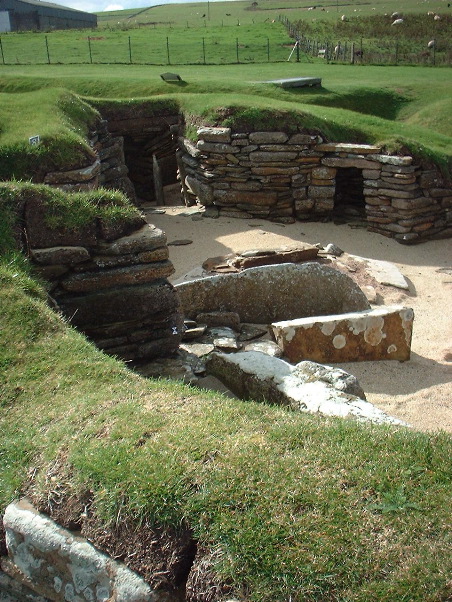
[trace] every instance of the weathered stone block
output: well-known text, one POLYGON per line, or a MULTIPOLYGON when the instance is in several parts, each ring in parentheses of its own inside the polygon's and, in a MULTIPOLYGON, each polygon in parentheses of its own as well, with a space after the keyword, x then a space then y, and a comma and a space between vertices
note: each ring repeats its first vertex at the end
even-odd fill
POLYGON ((100 161, 96 160, 91 165, 77 169, 61 172, 48 172, 44 178, 44 183, 47 184, 58 185, 68 183, 75 183, 75 184, 89 181, 99 174, 100 170, 100 161))
POLYGON ((272 329, 277 343, 283 350, 285 356, 292 362, 308 359, 319 362, 343 362, 391 359, 405 361, 410 358, 410 351, 414 314, 412 309, 399 306, 383 307, 367 311, 338 315, 285 321, 272 324, 272 329))
POLYGON ((285 264, 251 268, 238 274, 226 274, 187 282, 176 285, 185 317, 194 319, 197 314, 206 311, 233 311, 239 314, 242 322, 259 323, 268 323, 278 320, 318 315, 326 315, 368 309, 370 306, 364 294, 355 282, 344 274, 331 267, 309 262, 300 264, 285 264))
POLYGON ((221 204, 245 204, 263 206, 270 206, 276 203, 277 199, 277 193, 273 191, 257 191, 235 190, 229 189, 231 190, 215 190, 214 195, 215 202, 219 202, 221 204))
POLYGON ((240 398, 285 406, 295 411, 318 413, 329 416, 352 417, 377 423, 385 423, 402 424, 399 420, 389 416, 365 400, 365 395, 356 378, 340 369, 305 361, 293 366, 282 360, 257 351, 246 351, 228 355, 215 352, 210 354, 206 363, 207 371, 218 378, 240 398))
POLYGON ((334 179, 336 175, 337 171, 336 169, 329 167, 323 166, 319 166, 321 167, 317 167, 313 168, 312 173, 312 177, 315 178, 323 180, 334 179))
POLYGON ((308 186, 308 197, 318 199, 330 198, 334 197, 335 191, 335 186, 308 186))
POLYGON ((257 163, 274 163, 289 162, 295 160, 297 157, 297 153, 288 151, 276 152, 255 151, 255 152, 250 153, 249 157, 252 162, 257 163))
POLYGON ((382 148, 377 146, 371 145, 360 144, 342 143, 322 143, 317 145, 316 145, 315 149, 324 152, 350 153, 351 154, 362 154, 379 153, 382 148))
POLYGON ((298 174, 299 169, 295 165, 295 167, 251 167, 251 173, 257 175, 265 176, 274 175, 293 175, 298 174))
POLYGON ((84 295, 59 298, 58 303, 63 313, 73 325, 81 327, 85 329, 91 326, 97 326, 142 318, 151 319, 153 314, 157 314, 164 309, 170 313, 179 307, 179 299, 173 286, 169 282, 159 281, 157 283, 119 287, 101 292, 85 294, 84 295))
POLYGON ((86 248, 82 247, 58 246, 60 247, 56 247, 41 249, 31 249, 31 256, 32 260, 41 265, 56 265, 61 264, 70 265, 74 265, 79 263, 88 261, 90 259, 90 255, 86 248))
POLYGON ((361 169, 365 169, 374 170, 379 169, 380 166, 378 162, 367 159, 358 158, 356 158, 324 157, 321 162, 324 166, 345 168, 354 167, 361 169))
POLYGON ((251 132, 249 135, 249 141, 253 144, 281 144, 285 143, 288 139, 288 135, 283 132, 251 132))
POLYGON ((386 164, 397 166, 411 166, 414 159, 410 156, 399 156, 383 155, 379 154, 377 155, 372 155, 369 157, 376 160, 381 163, 386 164))
POLYGON ((197 143, 197 148, 203 153, 211 153, 226 154, 228 153, 235 154, 241 151, 238 147, 229 144, 223 143, 205 142, 204 140, 199 140, 197 143))
POLYGON ((198 138, 207 142, 227 142, 227 143, 231 141, 231 128, 209 127, 202 127, 197 130, 197 134, 198 138))
POLYGON ((152 225, 146 224, 139 230, 127 236, 122 237, 110 243, 99 243, 100 252, 104 255, 120 255, 153 250, 166 245, 166 236, 164 232, 152 225))
POLYGON ((205 205, 209 205, 213 203, 214 192, 212 186, 204 182, 201 182, 200 180, 189 175, 188 174, 185 180, 186 184, 189 189, 198 199, 201 204, 205 205))
POLYGON ((119 602, 157 602, 164 599, 158 592, 154 592, 142 578, 122 564, 112 559, 99 551, 86 540, 62 528, 47 517, 39 513, 25 500, 8 505, 5 511, 4 517, 9 561, 6 566, 9 570, 34 592, 52 600, 115 600, 119 602))
POLYGON ((114 269, 106 269, 96 272, 87 272, 71 276, 61 281, 61 285, 65 290, 78 293, 85 292, 92 292, 119 286, 133 286, 139 284, 149 283, 155 280, 169 277, 174 271, 173 264, 169 261, 164 261, 141 265, 137 265, 114 269))

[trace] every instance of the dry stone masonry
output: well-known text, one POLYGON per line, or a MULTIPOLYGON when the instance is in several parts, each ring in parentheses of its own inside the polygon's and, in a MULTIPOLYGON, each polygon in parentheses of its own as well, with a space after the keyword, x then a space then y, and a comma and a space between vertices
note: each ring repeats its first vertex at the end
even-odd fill
POLYGON ((24 206, 24 227, 26 232, 27 250, 37 272, 50 283, 50 293, 67 319, 106 352, 127 360, 139 360, 168 355, 176 351, 182 336, 182 320, 177 293, 167 279, 175 270, 169 260, 165 234, 157 228, 147 224, 140 214, 113 224, 108 224, 100 219, 83 227, 70 230, 66 228, 50 228, 46 222, 47 208, 38 198, 29 198, 24 206))
POLYGON ((186 203, 191 204, 196 201, 209 208, 215 207, 221 215, 233 217, 256 217, 284 221, 325 219, 339 214, 346 217, 362 216, 369 229, 407 244, 435 237, 452 236, 452 184, 444 178, 438 169, 420 165, 410 156, 395 156, 384 154, 379 146, 324 142, 322 136, 304 131, 290 134, 283 131, 259 132, 235 132, 228 128, 203 127, 198 130, 198 140, 196 144, 179 137, 180 154, 179 166, 186 203))

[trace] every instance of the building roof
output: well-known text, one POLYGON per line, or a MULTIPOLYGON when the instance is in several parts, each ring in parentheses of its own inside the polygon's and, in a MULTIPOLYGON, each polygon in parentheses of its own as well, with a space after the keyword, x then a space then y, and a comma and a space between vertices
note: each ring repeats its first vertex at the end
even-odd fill
POLYGON ((62 10, 85 14, 92 14, 94 13, 89 13, 58 4, 44 1, 40 0, 17 0, 24 4, 28 4, 33 6, 50 8, 62 10))

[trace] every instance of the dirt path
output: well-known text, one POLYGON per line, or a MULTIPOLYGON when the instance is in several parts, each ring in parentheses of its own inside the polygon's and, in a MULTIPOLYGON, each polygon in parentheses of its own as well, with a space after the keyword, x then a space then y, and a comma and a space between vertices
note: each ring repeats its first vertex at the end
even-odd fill
POLYGON ((213 219, 201 217, 198 209, 179 207, 163 207, 164 213, 157 213, 153 207, 147 211, 148 221, 166 231, 169 243, 179 240, 193 240, 191 244, 176 246, 170 245, 170 257, 176 269, 174 281, 201 264, 206 258, 252 249, 270 249, 301 242, 328 244, 333 242, 349 254, 389 261, 396 264, 411 285, 408 292, 391 287, 384 287, 384 304, 400 303, 412 307, 415 313, 411 361, 403 363, 390 361, 341 364, 342 368, 357 376, 366 393, 368 400, 388 413, 404 420, 419 430, 445 430, 452 433, 452 240, 433 241, 414 246, 403 246, 391 239, 358 228, 330 223, 301 223, 282 225, 256 219, 244 220, 225 218, 213 219))

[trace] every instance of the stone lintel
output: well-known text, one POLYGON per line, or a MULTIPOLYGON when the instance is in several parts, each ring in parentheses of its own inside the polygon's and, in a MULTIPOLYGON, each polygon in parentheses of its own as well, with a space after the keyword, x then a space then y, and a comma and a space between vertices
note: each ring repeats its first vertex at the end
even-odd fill
POLYGON ((315 149, 324 152, 343 152, 353 154, 373 154, 381 152, 381 147, 372 145, 361 144, 339 143, 322 143, 317 145, 316 145, 315 149))
POLYGON ((366 311, 298 319, 272 323, 272 329, 278 344, 283 350, 284 354, 292 363, 307 359, 318 362, 331 362, 336 363, 357 361, 384 360, 392 359, 402 361, 409 360, 414 313, 412 309, 400 306, 389 306, 366 311))

